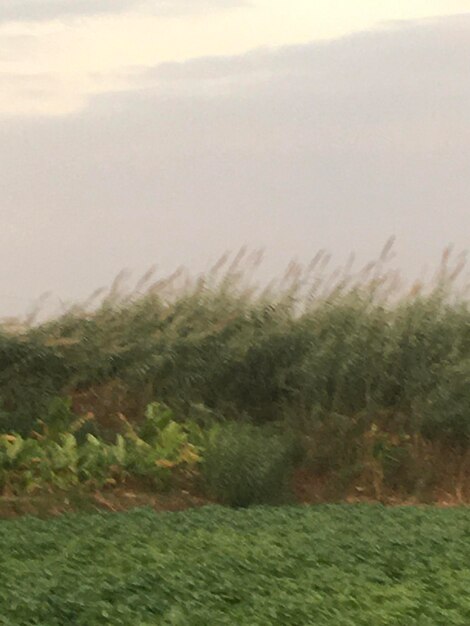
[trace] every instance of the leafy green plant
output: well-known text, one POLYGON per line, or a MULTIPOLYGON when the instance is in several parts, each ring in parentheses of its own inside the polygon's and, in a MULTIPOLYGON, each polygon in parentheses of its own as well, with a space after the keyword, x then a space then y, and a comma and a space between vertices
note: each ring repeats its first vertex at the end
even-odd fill
POLYGON ((43 425, 43 433, 36 433, 35 437, 24 438, 16 434, 0 435, 0 488, 3 492, 22 493, 31 493, 38 490, 69 489, 81 483, 93 487, 98 488, 123 482, 130 476, 146 479, 159 488, 169 487, 174 471, 192 470, 200 460, 199 450, 189 439, 189 435, 184 426, 174 421, 171 412, 155 405, 149 407, 146 420, 140 429, 142 436, 123 418, 126 434, 117 434, 113 444, 88 433, 83 442, 79 441, 74 431, 80 428, 89 416, 70 422, 67 404, 57 403, 57 419, 43 425), (68 427, 71 432, 63 432, 68 427))
POLYGON ((43 471, 41 478, 42 482, 46 485, 64 490, 78 484, 78 467, 79 453, 75 436, 71 433, 60 435, 59 441, 49 440, 45 441, 44 446, 46 453, 42 467, 43 471))
POLYGON ((84 443, 79 447, 79 476, 81 481, 89 485, 101 488, 108 484, 114 484, 126 476, 127 454, 124 438, 118 434, 114 445, 105 442, 90 434, 88 434, 84 443))
POLYGON ((173 470, 187 466, 191 467, 200 461, 199 450, 189 440, 189 436, 184 426, 174 421, 172 410, 157 403, 153 403, 146 408, 146 419, 138 430, 134 429, 126 420, 126 468, 131 474, 147 478, 161 487, 167 487, 173 470))
POLYGON ((44 465, 46 454, 45 450, 40 446, 39 442, 33 439, 25 439, 18 435, 0 435, 0 488, 3 493, 15 494, 24 492, 31 493, 42 486, 42 471, 41 470, 44 465))

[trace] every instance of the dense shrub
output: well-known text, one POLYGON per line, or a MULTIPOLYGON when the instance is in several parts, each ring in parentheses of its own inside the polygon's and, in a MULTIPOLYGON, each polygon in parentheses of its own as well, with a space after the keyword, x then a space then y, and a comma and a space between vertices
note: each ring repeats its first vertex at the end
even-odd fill
POLYGON ((429 395, 424 411, 423 424, 423 432, 429 439, 444 441, 461 448, 466 449, 470 442, 470 359, 455 364, 453 363, 444 368, 441 373, 439 382, 429 395))
POLYGON ((235 423, 221 427, 205 449, 203 465, 203 472, 208 491, 221 502, 237 507, 245 507, 253 504, 272 503, 281 501, 287 494, 288 481, 292 467, 292 449, 287 440, 278 434, 274 434, 265 429, 247 424, 235 423))

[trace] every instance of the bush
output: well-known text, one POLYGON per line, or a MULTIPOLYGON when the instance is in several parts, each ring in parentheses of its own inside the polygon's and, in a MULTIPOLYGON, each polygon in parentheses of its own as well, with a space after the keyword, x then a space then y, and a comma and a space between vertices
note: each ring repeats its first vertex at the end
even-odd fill
POLYGON ((292 448, 283 436, 249 424, 232 423, 221 428, 206 448, 203 465, 203 473, 209 492, 221 502, 236 507, 244 507, 255 504, 277 503, 283 500, 288 492, 288 482, 292 468, 292 448))
POLYGON ((452 364, 443 369, 439 383, 429 396, 427 405, 425 409, 422 430, 424 435, 430 439, 444 441, 458 447, 467 448, 470 442, 470 360, 468 359, 456 365, 452 364))

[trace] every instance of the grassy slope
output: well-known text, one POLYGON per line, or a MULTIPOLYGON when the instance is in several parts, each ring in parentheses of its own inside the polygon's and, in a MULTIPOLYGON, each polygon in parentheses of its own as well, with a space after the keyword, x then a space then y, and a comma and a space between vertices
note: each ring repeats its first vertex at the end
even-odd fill
POLYGON ((25 518, 0 524, 1 565, 0 570, 0 625, 91 626, 99 625, 146 626, 164 624, 204 626, 222 624, 258 626, 281 625, 381 626, 386 624, 444 626, 470 624, 470 511, 466 509, 400 508, 388 509, 378 506, 324 506, 300 508, 263 508, 235 511, 214 507, 180 513, 155 514, 147 509, 124 514, 74 515, 47 521, 25 518))

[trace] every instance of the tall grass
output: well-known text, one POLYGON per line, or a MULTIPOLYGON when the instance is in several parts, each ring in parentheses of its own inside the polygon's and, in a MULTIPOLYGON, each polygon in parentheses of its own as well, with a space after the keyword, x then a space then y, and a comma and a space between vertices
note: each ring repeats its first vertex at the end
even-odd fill
MULTIPOLYGON (((105 432, 119 413, 138 421, 149 401, 163 401, 185 418, 201 408, 220 419, 250 419, 256 423, 283 422, 303 433, 315 451, 314 467, 322 472, 360 467, 366 435, 374 425, 382 432, 419 439, 426 445, 441 445, 464 454, 470 440, 470 312, 465 290, 456 288, 463 275, 464 263, 445 254, 434 280, 426 285, 415 284, 408 288, 399 282, 396 274, 387 270, 388 245, 378 260, 356 273, 349 265, 329 273, 327 255, 320 253, 306 269, 292 263, 281 280, 261 289, 246 279, 260 261, 260 254, 241 253, 234 259, 225 256, 207 275, 192 281, 183 270, 157 282, 149 272, 132 291, 122 291, 119 279, 99 303, 88 301, 51 320, 35 324, 33 319, 13 329, 4 326, 0 335, 0 429, 25 433, 32 429, 56 395, 72 396, 76 412, 94 411, 105 432)), ((392 473, 400 472, 400 461, 383 452, 382 470, 388 462, 392 473)), ((406 465, 407 445, 389 444, 400 448, 406 465)))

